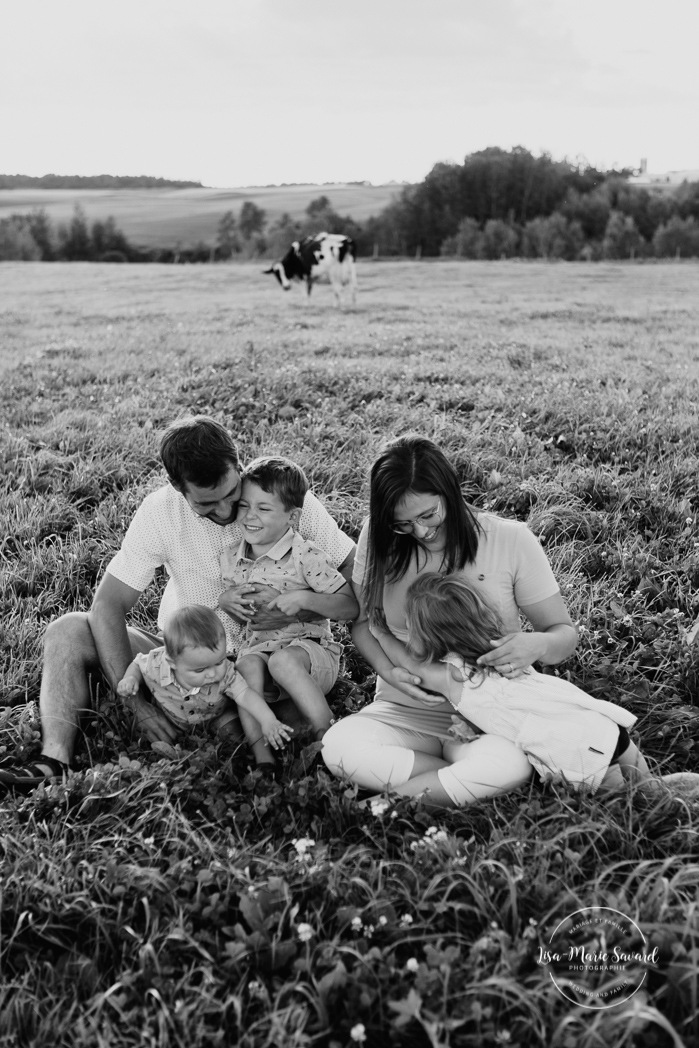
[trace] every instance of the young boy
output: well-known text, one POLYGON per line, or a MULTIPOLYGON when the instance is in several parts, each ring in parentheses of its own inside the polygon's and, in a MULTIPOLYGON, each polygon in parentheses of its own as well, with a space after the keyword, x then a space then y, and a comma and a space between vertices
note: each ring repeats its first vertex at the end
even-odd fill
MULTIPOLYGON (((242 490, 237 519, 244 536, 239 547, 225 550, 220 558, 223 581, 233 588, 259 583, 281 592, 268 605, 298 619, 276 630, 255 630, 249 622, 236 665, 254 691, 269 693, 271 682, 292 699, 300 713, 310 722, 319 740, 333 721, 325 696, 337 679, 342 646, 333 640, 329 620, 303 622, 297 617, 305 610, 321 616, 327 613, 330 594, 347 598, 341 616, 350 620, 359 612, 351 588, 324 552, 294 532, 309 484, 301 468, 285 458, 264 457, 254 460, 242 474, 242 490)), ((258 765, 272 763, 272 756, 254 719, 241 709, 240 719, 258 765)), ((255 613, 249 598, 240 598, 241 616, 255 613)), ((337 600, 332 601, 337 615, 337 600)))
POLYGON ((210 725, 217 733, 225 735, 227 727, 238 718, 230 700, 256 720, 266 743, 276 748, 285 745, 293 730, 278 720, 260 694, 253 690, 237 672, 234 663, 227 659, 225 629, 213 610, 201 605, 190 605, 179 609, 169 616, 163 632, 164 645, 144 654, 137 654, 117 686, 118 694, 125 697, 135 695, 143 682, 159 708, 178 729, 200 724, 210 725))

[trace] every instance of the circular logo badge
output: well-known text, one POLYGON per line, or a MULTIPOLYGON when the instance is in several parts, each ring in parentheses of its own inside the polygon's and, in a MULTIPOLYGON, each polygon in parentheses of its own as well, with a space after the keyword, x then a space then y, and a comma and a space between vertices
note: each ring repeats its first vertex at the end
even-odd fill
POLYGON ((547 946, 539 946, 538 963, 546 968, 554 985, 567 1000, 582 1007, 598 1010, 615 1006, 628 1000, 641 988, 649 971, 658 964, 658 946, 650 950, 644 934, 631 918, 617 910, 605 907, 586 907, 571 914, 559 923, 551 935, 547 946))

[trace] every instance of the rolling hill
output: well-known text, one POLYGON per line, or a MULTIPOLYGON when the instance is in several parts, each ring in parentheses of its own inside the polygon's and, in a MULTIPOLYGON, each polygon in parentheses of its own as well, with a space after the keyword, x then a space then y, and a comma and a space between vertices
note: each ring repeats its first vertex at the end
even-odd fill
POLYGON ((43 208, 55 224, 69 221, 77 204, 83 208, 90 222, 113 216, 118 227, 132 243, 140 247, 167 247, 179 242, 183 249, 201 242, 213 243, 221 216, 229 210, 238 213, 244 201, 250 200, 266 211, 268 221, 273 221, 286 210, 293 218, 300 218, 311 201, 322 195, 327 196, 336 211, 360 221, 379 213, 399 192, 402 186, 394 184, 380 186, 339 183, 328 185, 297 185, 231 188, 147 189, 20 189, 0 190, 0 219, 43 208))

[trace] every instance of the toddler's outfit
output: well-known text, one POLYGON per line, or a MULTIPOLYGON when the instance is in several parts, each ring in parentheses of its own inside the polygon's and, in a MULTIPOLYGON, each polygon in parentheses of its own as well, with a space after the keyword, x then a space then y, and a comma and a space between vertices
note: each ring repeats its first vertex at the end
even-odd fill
POLYGON ((543 780, 559 774, 576 787, 587 786, 594 792, 598 789, 609 767, 624 751, 629 743, 628 732, 638 718, 618 705, 588 695, 575 685, 556 676, 540 673, 529 667, 520 677, 506 678, 491 669, 481 669, 464 662, 459 656, 451 654, 443 660, 467 675, 456 710, 469 722, 485 733, 506 738, 522 749, 543 780))

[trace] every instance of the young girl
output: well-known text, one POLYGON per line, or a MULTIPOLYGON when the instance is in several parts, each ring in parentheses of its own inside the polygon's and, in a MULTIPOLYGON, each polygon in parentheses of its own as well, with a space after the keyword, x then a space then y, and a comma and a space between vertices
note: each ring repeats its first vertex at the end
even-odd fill
MULTIPOLYGON (((630 712, 609 702, 593 698, 565 680, 526 668, 521 674, 504 676, 478 660, 493 648, 490 641, 503 635, 504 629, 497 613, 462 576, 425 573, 412 583, 407 593, 406 607, 409 641, 407 650, 389 634, 382 634, 380 640, 388 655, 420 677, 423 687, 444 696, 462 717, 482 731, 507 738, 520 748, 544 781, 558 775, 576 788, 586 786, 593 792, 620 786, 632 773, 635 779, 651 778, 645 761, 627 733, 637 719, 630 712)), ((463 738, 468 736, 456 726, 455 733, 463 738)))

